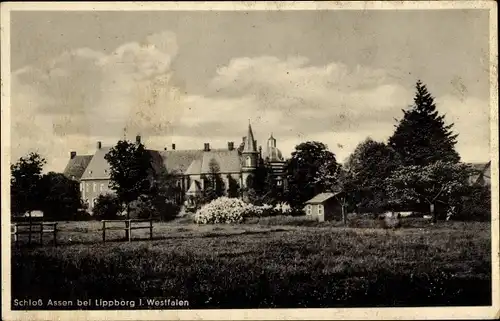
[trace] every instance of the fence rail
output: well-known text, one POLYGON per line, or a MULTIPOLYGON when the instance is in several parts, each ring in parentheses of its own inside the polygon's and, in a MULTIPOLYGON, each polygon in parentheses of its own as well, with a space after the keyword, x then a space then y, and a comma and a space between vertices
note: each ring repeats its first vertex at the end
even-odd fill
POLYGON ((11 235, 13 235, 15 243, 18 243, 19 239, 19 235, 28 234, 28 244, 32 243, 33 236, 39 236, 39 243, 43 244, 43 235, 49 233, 53 235, 53 241, 54 245, 57 245, 57 235, 58 231, 57 227, 58 223, 56 222, 29 222, 27 223, 14 223, 10 226, 12 226, 11 235))
POLYGON ((103 242, 106 242, 106 230, 125 230, 125 238, 130 242, 132 239, 132 230, 149 229, 149 235, 150 239, 153 239, 153 219, 130 219, 126 220, 102 220, 102 238, 103 242), (139 224, 142 223, 150 223, 147 225, 138 225, 134 226, 134 224, 139 224), (118 226, 114 225, 113 227, 109 225, 119 223, 118 226), (124 226, 121 226, 123 222, 124 226), (108 224, 108 226, 105 225, 108 224))

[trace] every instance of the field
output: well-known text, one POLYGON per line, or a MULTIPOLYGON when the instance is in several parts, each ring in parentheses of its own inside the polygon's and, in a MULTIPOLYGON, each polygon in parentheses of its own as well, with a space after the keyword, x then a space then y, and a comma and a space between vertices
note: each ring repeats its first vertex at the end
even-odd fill
MULTIPOLYGON (((200 226, 181 220, 168 223, 155 223, 155 240, 117 241, 102 243, 99 222, 62 222, 57 248, 50 245, 29 247, 12 247, 12 296, 19 299, 51 299, 55 300, 164 298, 188 300, 190 308, 292 308, 392 306, 418 306, 491 305, 491 289, 490 224, 477 222, 441 222, 433 226, 419 219, 404 219, 402 228, 397 230, 383 230, 372 220, 350 220, 350 227, 341 227, 339 222, 309 223, 300 218, 277 217, 253 220, 244 224, 200 226)), ((118 239, 124 234, 116 232, 112 237, 118 239)), ((145 230, 138 235, 147 238, 145 230)))

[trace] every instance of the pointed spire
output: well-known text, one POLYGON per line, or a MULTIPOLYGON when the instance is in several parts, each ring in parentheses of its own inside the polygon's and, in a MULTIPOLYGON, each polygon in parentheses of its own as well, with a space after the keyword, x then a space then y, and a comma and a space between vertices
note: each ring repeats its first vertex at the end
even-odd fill
POLYGON ((257 149, 254 137, 251 126, 250 121, 249 119, 248 132, 248 133, 246 137, 243 152, 257 152, 257 149))

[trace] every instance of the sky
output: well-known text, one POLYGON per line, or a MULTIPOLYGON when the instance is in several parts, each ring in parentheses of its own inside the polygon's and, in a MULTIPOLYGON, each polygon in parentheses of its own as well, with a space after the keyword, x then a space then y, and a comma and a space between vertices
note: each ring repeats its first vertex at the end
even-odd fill
POLYGON ((33 150, 41 153, 47 160, 46 170, 63 171, 71 150, 83 155, 94 153, 97 140, 108 146, 122 138, 133 139, 139 133, 148 148, 161 149, 175 143, 178 149, 201 149, 206 141, 214 148, 226 148, 228 140, 240 144, 250 120, 258 145, 264 145, 272 132, 283 154, 288 157, 298 143, 314 140, 324 142, 341 162, 367 137, 386 142, 405 109, 412 104, 416 80, 421 79, 435 98, 438 110, 459 135, 456 148, 464 161, 480 162, 489 160, 489 23, 487 10, 349 10, 295 11, 150 11, 133 12, 77 11, 11 12, 11 143, 13 161, 33 150))

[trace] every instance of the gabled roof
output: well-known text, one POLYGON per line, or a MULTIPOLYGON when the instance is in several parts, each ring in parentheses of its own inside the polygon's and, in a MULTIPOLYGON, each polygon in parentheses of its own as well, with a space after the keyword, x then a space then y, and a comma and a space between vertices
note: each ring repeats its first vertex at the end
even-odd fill
POLYGON ((200 157, 193 160, 185 172, 186 175, 199 175, 201 174, 201 170, 203 159, 204 158, 200 156, 200 157))
POLYGON ((201 193, 201 189, 199 181, 193 180, 187 192, 186 193, 191 195, 195 195, 201 193))
MULTIPOLYGON (((102 147, 96 151, 85 171, 81 178, 82 180, 97 179, 110 179, 110 168, 109 163, 105 160, 105 156, 111 148, 109 147, 102 147)), ((158 172, 161 170, 163 160, 161 156, 158 151, 150 150, 146 151, 150 153, 152 160, 152 166, 155 171, 158 172)))
POLYGON ((339 194, 340 193, 320 193, 311 199, 305 202, 307 204, 320 204, 326 201, 339 194))
POLYGON ((74 157, 69 159, 69 160, 63 172, 63 174, 67 177, 71 179, 75 179, 80 180, 80 179, 84 173, 85 170, 89 164, 92 158, 92 155, 77 155, 74 157))
POLYGON ((489 182, 491 179, 491 160, 490 162, 484 163, 468 163, 468 164, 472 169, 472 173, 470 177, 469 176, 469 181, 476 184, 480 182, 481 180, 485 180, 483 182, 489 182))
POLYGON ((109 151, 111 147, 103 147, 98 149, 92 158, 84 173, 81 178, 82 180, 91 179, 110 179, 109 171, 110 167, 108 163, 104 157, 109 151))

